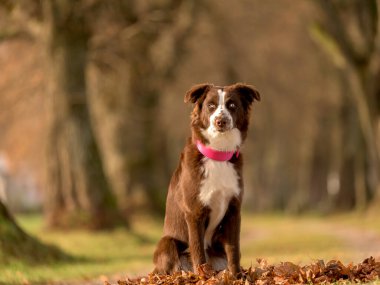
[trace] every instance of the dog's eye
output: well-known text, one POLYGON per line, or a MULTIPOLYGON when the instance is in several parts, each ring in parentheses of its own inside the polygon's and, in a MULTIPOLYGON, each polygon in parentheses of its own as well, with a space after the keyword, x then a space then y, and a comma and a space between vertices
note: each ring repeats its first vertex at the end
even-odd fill
POLYGON ((229 102, 231 103, 228 103, 227 107, 230 109, 234 110, 235 108, 236 110, 236 104, 233 102, 229 102))
POLYGON ((209 103, 207 106, 209 110, 214 110, 216 107, 216 105, 212 103, 209 103))

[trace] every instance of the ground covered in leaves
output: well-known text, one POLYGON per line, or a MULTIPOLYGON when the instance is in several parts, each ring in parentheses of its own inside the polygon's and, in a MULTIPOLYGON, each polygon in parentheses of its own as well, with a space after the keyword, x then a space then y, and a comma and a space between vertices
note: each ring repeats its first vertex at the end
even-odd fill
MULTIPOLYGON (((214 284, 227 284, 242 285, 257 284, 261 285, 268 284, 324 284, 345 282, 360 283, 366 283, 379 280, 380 276, 380 262, 371 257, 358 264, 352 264, 345 265, 341 262, 337 260, 332 260, 326 263, 321 260, 305 266, 300 266, 290 262, 284 262, 277 265, 270 265, 264 260, 258 260, 258 265, 247 270, 243 270, 241 278, 238 279, 234 277, 227 271, 215 272, 206 265, 202 265, 199 269, 199 274, 195 274, 190 272, 179 272, 172 275, 165 275, 151 274, 145 277, 133 279, 119 280, 117 285, 155 284, 214 284)), ((105 281, 105 285, 111 284, 105 281)))

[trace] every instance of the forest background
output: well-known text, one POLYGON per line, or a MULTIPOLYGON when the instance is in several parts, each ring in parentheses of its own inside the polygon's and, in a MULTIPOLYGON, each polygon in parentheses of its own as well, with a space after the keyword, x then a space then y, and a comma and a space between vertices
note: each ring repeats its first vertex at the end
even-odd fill
POLYGON ((26 234, 9 213, 42 213, 45 228, 52 230, 104 230, 122 226, 131 231, 142 213, 154 216, 163 213, 168 182, 189 131, 189 115, 192 107, 183 103, 184 94, 194 84, 208 82, 220 85, 242 82, 254 85, 262 94, 262 101, 253 106, 250 132, 243 149, 245 164, 244 174, 245 188, 244 208, 247 213, 284 213, 298 215, 327 215, 350 212, 359 215, 376 212, 380 204, 380 39, 379 0, 289 1, 208 1, 172 0, 148 1, 118 0, 105 1, 91 0, 0 0, 0 226, 1 258, 21 257, 15 236, 26 238, 26 234))

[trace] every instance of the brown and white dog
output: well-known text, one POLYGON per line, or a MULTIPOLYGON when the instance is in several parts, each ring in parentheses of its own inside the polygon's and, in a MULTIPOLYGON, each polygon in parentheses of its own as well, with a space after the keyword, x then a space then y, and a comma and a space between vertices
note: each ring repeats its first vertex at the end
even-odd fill
POLYGON ((209 84, 201 84, 193 87, 185 94, 185 102, 192 102, 194 106, 191 117, 191 124, 192 136, 188 139, 181 156, 179 164, 172 177, 167 196, 164 235, 159 242, 154 254, 155 272, 169 274, 179 270, 196 271, 199 265, 207 263, 217 271, 228 268, 233 274, 238 274, 240 270, 240 212, 243 193, 242 164, 242 157, 239 153, 240 148, 247 135, 251 103, 255 100, 260 100, 260 94, 253 86, 238 83, 230 86, 219 87, 209 84))

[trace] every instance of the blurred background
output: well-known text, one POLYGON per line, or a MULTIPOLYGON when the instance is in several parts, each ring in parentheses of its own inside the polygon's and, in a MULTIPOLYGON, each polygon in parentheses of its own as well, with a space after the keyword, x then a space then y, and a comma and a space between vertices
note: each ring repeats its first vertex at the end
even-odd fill
MULTIPOLYGON (((125 232, 140 245, 148 243, 144 264, 149 264, 155 241, 159 238, 167 186, 189 132, 190 105, 183 104, 184 93, 194 84, 206 82, 223 85, 241 82, 254 85, 261 92, 262 102, 254 103, 249 136, 243 148, 245 164, 245 211, 249 222, 254 212, 260 218, 251 224, 276 225, 309 224, 305 217, 330 217, 335 225, 349 221, 356 225, 368 225, 373 246, 380 246, 377 218, 380 201, 380 70, 379 0, 333 0, 329 1, 281 0, 202 1, 196 0, 109 0, 0 0, 0 249, 0 259, 7 265, 33 254, 17 245, 17 240, 32 240, 32 249, 59 240, 51 259, 71 252, 69 260, 76 251, 59 238, 62 230, 69 235, 79 230, 90 238, 100 234, 98 230, 125 228, 125 232), (150 228, 157 228, 152 237, 142 237, 148 230, 140 225, 148 217, 159 217, 150 228), (295 222, 273 219, 273 214, 286 213, 295 222)), ((11 277, 14 269, 11 265, 7 274, 11 277)), ((341 237, 349 235, 342 227, 341 237)), ((367 249, 379 253, 380 247, 367 249)), ((259 230, 252 238, 261 236, 259 230)))

